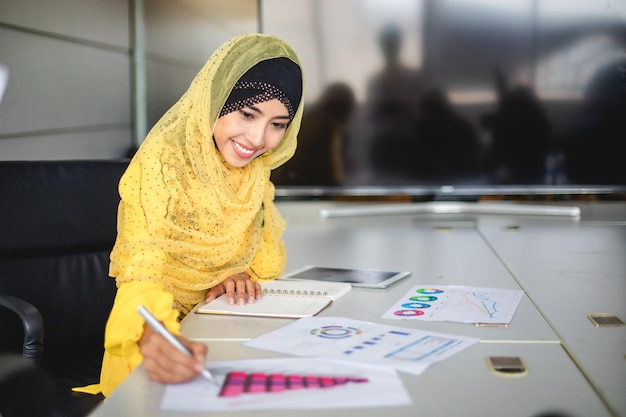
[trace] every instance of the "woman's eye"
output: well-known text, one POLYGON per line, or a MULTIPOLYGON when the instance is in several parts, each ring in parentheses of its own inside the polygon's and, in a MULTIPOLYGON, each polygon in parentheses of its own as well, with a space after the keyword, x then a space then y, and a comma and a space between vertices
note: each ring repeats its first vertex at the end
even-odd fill
POLYGON ((244 118, 249 119, 253 118, 253 114, 242 109, 241 111, 240 109, 240 113, 244 118))
POLYGON ((287 128, 287 124, 286 123, 274 122, 273 125, 275 127, 278 129, 279 129, 283 130, 287 128))

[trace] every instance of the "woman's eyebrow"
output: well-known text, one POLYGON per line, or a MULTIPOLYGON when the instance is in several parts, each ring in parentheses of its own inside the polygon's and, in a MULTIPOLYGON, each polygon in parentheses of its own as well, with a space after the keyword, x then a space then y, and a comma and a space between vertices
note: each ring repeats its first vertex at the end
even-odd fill
MULTIPOLYGON (((257 107, 253 105, 246 106, 246 107, 253 110, 258 113, 263 114, 263 111, 257 107)), ((289 119, 289 116, 287 115, 280 115, 275 117, 275 118, 282 119, 289 119)))
POLYGON ((246 107, 255 111, 259 113, 263 113, 259 108, 253 105, 250 105, 246 106, 246 107))

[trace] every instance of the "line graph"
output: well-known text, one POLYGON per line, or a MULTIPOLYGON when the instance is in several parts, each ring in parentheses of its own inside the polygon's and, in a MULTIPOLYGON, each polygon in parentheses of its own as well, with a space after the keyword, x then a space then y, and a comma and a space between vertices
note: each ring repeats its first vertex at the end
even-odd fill
POLYGON ((496 316, 498 312, 498 301, 491 299, 489 293, 473 292, 469 292, 464 294, 464 299, 467 304, 471 305, 476 306, 477 310, 485 314, 490 318, 492 318, 496 316))
POLYGON ((424 285, 413 287, 395 304, 381 318, 398 319, 416 319, 426 321, 448 321, 468 323, 486 323, 509 324, 523 296, 523 290, 515 290, 495 288, 459 286, 440 286, 436 288, 424 285))

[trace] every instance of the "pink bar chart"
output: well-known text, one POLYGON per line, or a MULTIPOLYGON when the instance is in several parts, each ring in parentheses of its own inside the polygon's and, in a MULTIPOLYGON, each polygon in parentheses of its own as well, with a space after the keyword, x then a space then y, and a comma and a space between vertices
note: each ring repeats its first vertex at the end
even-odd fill
POLYGON ((368 382, 368 378, 356 377, 320 376, 300 375, 269 374, 257 372, 253 373, 248 373, 241 371, 234 371, 227 374, 224 383, 221 388, 219 397, 235 397, 243 394, 264 393, 277 393, 290 390, 313 389, 326 389, 350 383, 363 383, 368 382))

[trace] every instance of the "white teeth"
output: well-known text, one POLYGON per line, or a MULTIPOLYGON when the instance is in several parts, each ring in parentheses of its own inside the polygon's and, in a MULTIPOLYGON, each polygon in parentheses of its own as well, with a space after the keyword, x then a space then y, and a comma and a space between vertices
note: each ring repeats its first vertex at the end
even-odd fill
POLYGON ((235 147, 241 152, 246 154, 250 155, 254 153, 254 150, 252 150, 242 147, 239 143, 235 142, 233 142, 235 147))

